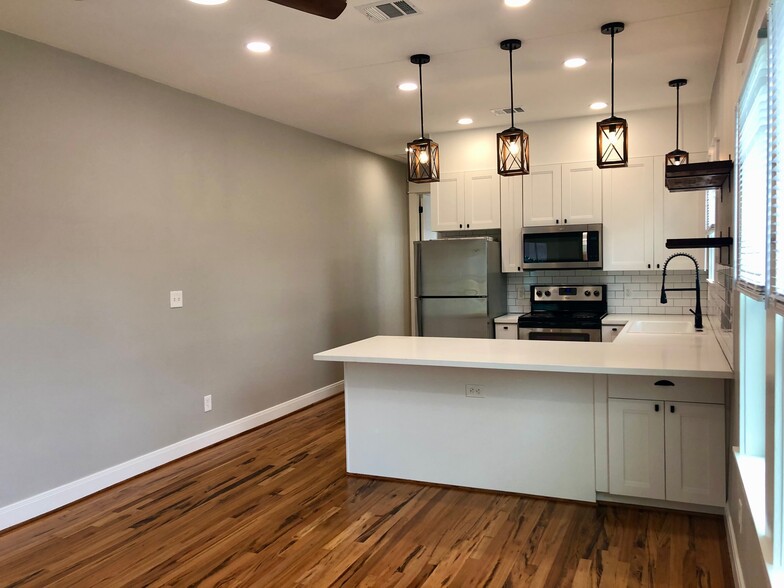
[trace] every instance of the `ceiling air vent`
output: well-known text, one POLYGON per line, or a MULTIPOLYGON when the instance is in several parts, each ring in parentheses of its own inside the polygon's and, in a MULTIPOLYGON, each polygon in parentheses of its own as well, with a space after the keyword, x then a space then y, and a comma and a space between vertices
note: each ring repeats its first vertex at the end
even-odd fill
POLYGON ((399 18, 421 14, 421 11, 407 1, 401 0, 391 1, 376 2, 356 7, 356 8, 370 20, 374 22, 382 22, 399 18))
POLYGON ((518 106, 513 109, 509 107, 492 109, 491 112, 498 116, 507 116, 511 115, 513 110, 515 114, 524 113, 524 108, 518 106))

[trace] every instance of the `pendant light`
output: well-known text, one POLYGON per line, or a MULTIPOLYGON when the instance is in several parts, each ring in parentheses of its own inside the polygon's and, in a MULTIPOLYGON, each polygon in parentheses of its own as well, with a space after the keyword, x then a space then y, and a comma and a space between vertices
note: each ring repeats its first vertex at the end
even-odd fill
POLYGON ((678 166, 688 164, 689 160, 689 153, 679 148, 679 121, 680 101, 679 99, 680 87, 687 85, 687 79, 676 79, 669 82, 669 87, 676 87, 676 149, 666 154, 666 165, 678 166))
POLYGON ((624 30, 624 23, 618 22, 604 24, 601 28, 602 34, 611 35, 611 116, 597 123, 597 167, 604 168, 624 167, 628 166, 628 126, 626 120, 615 116, 614 107, 614 36, 624 30))
POLYGON ((422 65, 430 63, 430 56, 425 54, 417 54, 410 57, 410 61, 419 67, 420 120, 421 126, 421 137, 407 144, 408 162, 408 181, 415 183, 428 183, 439 182, 439 149, 438 144, 425 137, 424 131, 423 112, 422 65))
POLYGON ((523 45, 520 39, 508 39, 500 42, 500 48, 505 51, 509 51, 510 93, 510 103, 511 127, 497 134, 497 153, 498 175, 505 176, 526 175, 530 173, 529 154, 529 135, 521 129, 516 128, 514 124, 514 113, 513 60, 512 53, 523 45))

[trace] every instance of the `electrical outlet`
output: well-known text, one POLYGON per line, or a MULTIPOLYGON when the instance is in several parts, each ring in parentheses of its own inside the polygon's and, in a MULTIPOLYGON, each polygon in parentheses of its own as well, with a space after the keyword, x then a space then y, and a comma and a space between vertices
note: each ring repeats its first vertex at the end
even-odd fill
POLYGON ((473 398, 483 398, 483 391, 481 386, 475 385, 466 385, 465 389, 466 397, 473 398))
POLYGON ((205 395, 203 401, 204 399, 204 412, 208 412, 212 410, 212 396, 210 395, 205 395))
POLYGON ((629 287, 627 286, 624 291, 625 297, 630 298, 633 296, 633 290, 629 287))
POLYGON ((179 308, 183 307, 183 291, 170 291, 170 308, 179 308))

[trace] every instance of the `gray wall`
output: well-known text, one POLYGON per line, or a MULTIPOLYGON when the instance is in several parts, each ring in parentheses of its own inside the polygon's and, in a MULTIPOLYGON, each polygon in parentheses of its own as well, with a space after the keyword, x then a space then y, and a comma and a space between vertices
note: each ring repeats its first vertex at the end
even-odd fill
POLYGON ((0 507, 341 380, 341 366, 313 362, 312 353, 375 334, 404 334, 407 327, 407 221, 404 165, 211 102, 19 37, 0 32, 0 448, 0 507), (184 309, 168 309, 169 290, 184 290, 184 309), (204 414, 201 397, 213 394, 214 411, 204 414))

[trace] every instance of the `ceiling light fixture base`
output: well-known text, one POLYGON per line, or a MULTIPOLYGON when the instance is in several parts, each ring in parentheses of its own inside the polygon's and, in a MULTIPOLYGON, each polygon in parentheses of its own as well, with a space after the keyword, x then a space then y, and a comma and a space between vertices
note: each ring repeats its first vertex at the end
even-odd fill
POLYGON ((415 54, 410 57, 410 62, 415 65, 424 65, 430 63, 431 59, 430 55, 424 54, 415 54))
POLYGON ((518 49, 522 47, 522 41, 519 39, 507 39, 500 42, 500 48, 505 51, 513 51, 518 49))
POLYGON ((688 84, 686 79, 675 79, 668 82, 668 85, 671 87, 679 88, 688 84))
POLYGON ((601 29, 601 33, 607 35, 613 35, 618 34, 624 31, 625 27, 624 23, 620 22, 613 22, 602 25, 601 29))

